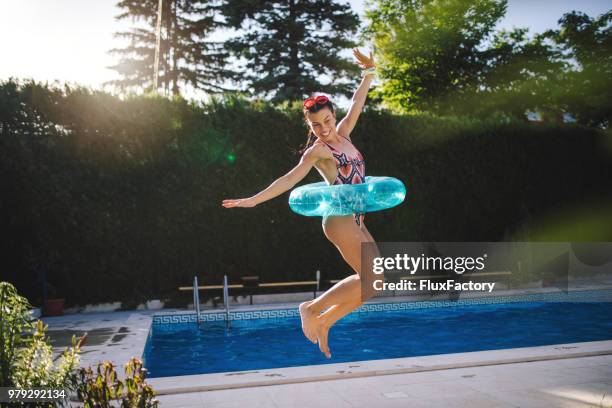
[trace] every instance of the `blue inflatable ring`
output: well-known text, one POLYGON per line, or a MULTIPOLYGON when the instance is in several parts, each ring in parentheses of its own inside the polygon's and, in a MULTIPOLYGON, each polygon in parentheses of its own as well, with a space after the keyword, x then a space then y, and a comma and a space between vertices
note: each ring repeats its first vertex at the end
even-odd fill
POLYGON ((289 202, 290 208, 296 213, 307 216, 339 216, 376 211, 394 207, 400 204, 406 197, 406 188, 401 181, 392 177, 382 177, 366 176, 365 183, 353 184, 329 185, 325 182, 312 183, 296 188, 290 193, 289 202))

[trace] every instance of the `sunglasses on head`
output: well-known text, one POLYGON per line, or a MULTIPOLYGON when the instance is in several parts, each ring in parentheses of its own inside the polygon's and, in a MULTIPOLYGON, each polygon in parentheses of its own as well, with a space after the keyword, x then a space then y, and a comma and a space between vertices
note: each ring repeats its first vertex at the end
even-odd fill
POLYGON ((309 109, 316 104, 322 105, 326 104, 329 100, 329 98, 323 95, 318 95, 320 96, 313 96, 306 99, 303 104, 304 108, 309 109))

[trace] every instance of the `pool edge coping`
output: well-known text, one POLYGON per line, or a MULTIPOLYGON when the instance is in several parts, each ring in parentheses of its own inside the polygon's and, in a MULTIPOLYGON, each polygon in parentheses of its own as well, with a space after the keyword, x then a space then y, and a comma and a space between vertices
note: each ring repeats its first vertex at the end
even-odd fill
POLYGON ((559 344, 530 347, 492 350, 375 360, 369 360, 343 363, 314 365, 245 371, 177 376, 151 378, 146 381, 154 388, 157 395, 164 395, 277 385, 390 375, 507 364, 609 355, 612 355, 612 340, 559 344))

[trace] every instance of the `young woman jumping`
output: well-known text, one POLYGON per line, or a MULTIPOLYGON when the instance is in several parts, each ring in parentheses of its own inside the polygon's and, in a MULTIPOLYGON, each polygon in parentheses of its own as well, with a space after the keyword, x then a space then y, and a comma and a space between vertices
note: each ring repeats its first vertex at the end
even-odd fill
MULTIPOLYGON (((265 189, 249 198, 223 200, 222 204, 224 208, 241 207, 252 207, 271 199, 291 189, 315 167, 328 184, 356 184, 365 182, 365 163, 362 155, 353 144, 350 135, 364 106, 375 66, 371 51, 369 59, 357 49, 353 49, 353 54, 358 61, 358 65, 364 70, 361 83, 353 96, 351 105, 347 114, 336 126, 336 118, 333 105, 327 97, 322 95, 305 99, 303 106, 304 119, 310 130, 307 142, 300 161, 292 170, 272 183, 265 189)), ((362 281, 371 282, 371 278, 362 274, 371 274, 371 268, 362 268, 361 243, 373 243, 367 247, 373 249, 366 257, 366 262, 378 253, 375 242, 364 223, 364 213, 346 216, 337 216, 323 217, 322 225, 325 235, 338 249, 344 259, 356 273, 340 281, 316 299, 300 304, 299 309, 304 335, 314 343, 318 343, 320 350, 327 358, 331 358, 328 342, 328 331, 334 323, 358 307, 375 294, 371 284, 362 286, 362 281)))

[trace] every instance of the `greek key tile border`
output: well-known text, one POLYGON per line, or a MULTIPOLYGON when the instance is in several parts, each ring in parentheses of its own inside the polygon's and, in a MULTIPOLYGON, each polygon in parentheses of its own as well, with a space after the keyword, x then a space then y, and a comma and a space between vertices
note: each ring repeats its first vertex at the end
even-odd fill
MULTIPOLYGON (((470 305, 510 303, 537 301, 545 301, 550 302, 559 301, 612 300, 612 290, 586 290, 582 291, 543 293, 535 293, 515 295, 496 296, 451 300, 420 301, 375 303, 363 305, 356 311, 357 313, 380 312, 389 312, 405 310, 470 305)), ((300 316, 296 307, 291 309, 277 309, 242 311, 229 312, 229 321, 236 321, 258 319, 280 319, 300 316)), ((171 324, 196 323, 196 313, 187 313, 185 314, 162 314, 153 316, 153 326, 171 324)), ((219 312, 200 312, 200 321, 205 322, 226 321, 226 314, 219 312)))

